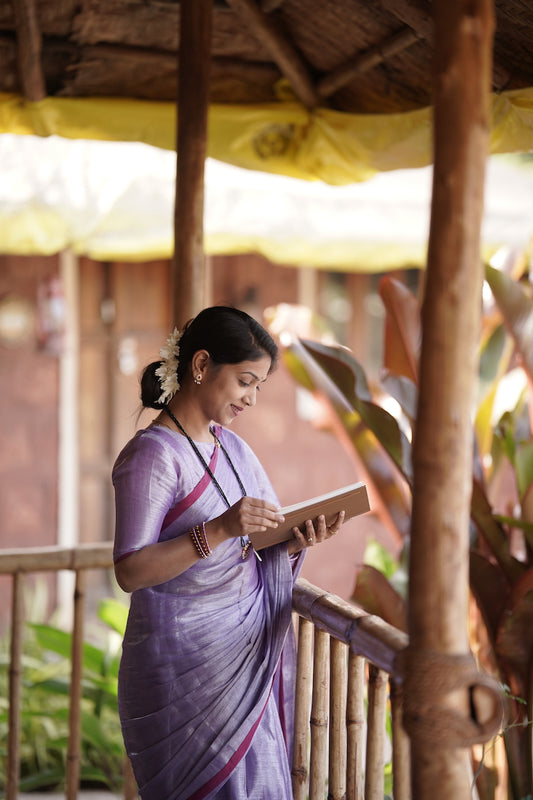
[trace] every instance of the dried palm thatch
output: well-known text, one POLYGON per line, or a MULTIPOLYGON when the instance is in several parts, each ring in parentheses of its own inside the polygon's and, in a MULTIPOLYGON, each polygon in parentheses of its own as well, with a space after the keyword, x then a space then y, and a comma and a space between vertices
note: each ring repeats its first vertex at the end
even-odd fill
MULTIPOLYGON (((414 110, 431 104, 432 3, 425 0, 381 0, 372 4, 362 0, 250 0, 214 0, 211 46, 210 101, 229 105, 276 102, 290 90, 307 108, 322 107, 349 113, 390 113, 414 110)), ((177 97, 180 26, 180 2, 165 0, 1 0, 0 5, 0 92, 18 93, 34 101, 47 96, 135 98, 174 101, 177 97)), ((533 6, 526 0, 495 0, 496 26, 492 83, 495 92, 533 86, 533 6)))

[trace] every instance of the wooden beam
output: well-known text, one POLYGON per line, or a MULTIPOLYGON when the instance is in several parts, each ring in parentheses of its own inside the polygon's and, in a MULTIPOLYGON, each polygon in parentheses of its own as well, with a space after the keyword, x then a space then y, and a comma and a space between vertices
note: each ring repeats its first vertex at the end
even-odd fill
POLYGON ((489 140, 489 106, 494 15, 493 0, 435 0, 434 109, 434 160, 432 205, 425 293, 422 311, 422 340, 419 401, 413 451, 414 477, 409 589, 409 634, 404 683, 404 720, 411 739, 413 800, 471 800, 472 790, 465 736, 478 735, 475 713, 470 706, 478 680, 470 651, 467 625, 469 586, 469 524, 472 484, 473 432, 471 413, 477 387, 478 345, 483 274, 480 246, 485 171, 489 140))
POLYGON ((261 9, 266 13, 270 13, 275 10, 281 7, 285 0, 261 0, 261 9))
POLYGON ((13 13, 15 20, 17 39, 17 56, 19 76, 19 81, 24 95, 29 101, 36 102, 46 97, 46 88, 42 66, 41 57, 42 39, 38 23, 35 0, 12 0, 13 13))
MULTIPOLYGON (((424 0, 381 0, 380 5, 416 32, 421 39, 426 39, 429 43, 433 42, 433 24, 430 7, 424 0)), ((493 87, 495 91, 502 91, 506 89, 512 74, 505 65, 494 59, 493 64, 493 87)), ((519 76, 515 69, 513 76, 516 82, 519 76)), ((524 75, 523 86, 528 85, 528 80, 524 75)))
POLYGON ((426 39, 431 42, 433 41, 433 20, 431 6, 424 0, 379 0, 379 4, 391 14, 415 31, 419 38, 426 39))
POLYGON ((368 49, 334 70, 318 82, 317 91, 321 98, 329 97, 358 75, 364 74, 396 54, 403 51, 419 40, 418 34, 410 28, 404 28, 374 47, 368 49))
POLYGON ((198 313, 205 306, 206 286, 206 266, 203 242, 204 192, 204 173, 207 148, 207 126, 209 95, 210 55, 212 20, 212 0, 182 0, 179 57, 177 145, 177 171, 174 227, 175 237, 175 248, 171 276, 174 323, 181 328, 187 320, 198 313))
POLYGON ((308 66, 302 57, 282 34, 274 23, 253 0, 227 0, 228 5, 243 18, 252 34, 270 53, 272 58, 290 83, 296 95, 307 108, 312 109, 318 105, 319 99, 308 66))

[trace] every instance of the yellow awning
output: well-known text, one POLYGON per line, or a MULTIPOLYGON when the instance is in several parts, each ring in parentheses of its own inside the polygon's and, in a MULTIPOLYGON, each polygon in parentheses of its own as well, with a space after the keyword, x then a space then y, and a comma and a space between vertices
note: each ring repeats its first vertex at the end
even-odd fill
MULTIPOLYGON (((208 155, 215 159, 250 169, 339 185, 366 180, 377 172, 418 167, 431 163, 431 108, 406 113, 355 115, 320 109, 310 112, 294 101, 256 106, 212 105, 209 111, 208 155)), ((114 141, 136 141, 171 150, 175 148, 176 109, 173 104, 114 98, 47 98, 37 103, 31 103, 16 95, 0 94, 0 133, 28 134, 114 141)), ((533 87, 492 95, 490 153, 528 152, 533 149, 533 87)))

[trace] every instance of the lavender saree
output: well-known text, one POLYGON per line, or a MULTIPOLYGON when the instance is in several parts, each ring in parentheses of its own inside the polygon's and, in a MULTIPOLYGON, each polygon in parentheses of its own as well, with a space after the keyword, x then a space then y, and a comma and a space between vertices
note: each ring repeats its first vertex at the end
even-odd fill
MULTIPOLYGON (((216 547, 211 556, 166 583, 133 592, 119 675, 119 709, 125 743, 143 800, 288 800, 292 797, 289 764, 292 735, 292 682, 295 656, 291 625, 291 599, 294 574, 285 544, 263 550, 261 563, 251 551, 243 561, 238 537, 216 547)), ((116 560, 150 543, 186 535, 193 525, 220 515, 227 507, 184 436, 163 427, 153 427, 137 433, 120 454, 113 470, 117 518, 114 555, 116 560)), ((251 449, 230 430, 216 429, 249 494, 277 502, 269 480, 251 449)), ((241 497, 241 491, 222 451, 209 443, 196 443, 232 505, 241 497)))

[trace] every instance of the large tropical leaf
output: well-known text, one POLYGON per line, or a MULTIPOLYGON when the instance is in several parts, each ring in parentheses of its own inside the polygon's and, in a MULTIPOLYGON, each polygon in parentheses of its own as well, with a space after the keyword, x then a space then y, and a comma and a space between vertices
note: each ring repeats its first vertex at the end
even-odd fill
POLYGON ((495 649, 499 629, 504 613, 510 602, 510 587, 501 569, 482 554, 476 551, 471 551, 469 564, 470 578, 470 584, 483 618, 493 649, 495 649))
POLYGON ((471 506, 471 516, 476 525, 478 530, 491 550, 508 583, 512 584, 525 572, 525 566, 515 559, 510 553, 508 537, 502 525, 493 514, 491 505, 480 482, 474 479, 471 506))
POLYGON ((347 348, 329 346, 314 342, 300 340, 298 354, 302 360, 305 370, 313 382, 314 386, 324 392, 338 410, 356 412, 368 428, 376 437, 406 480, 412 483, 412 468, 411 445, 394 417, 382 407, 373 402, 364 371, 347 348))
POLYGON ((504 273, 487 265, 485 275, 502 315, 507 329, 513 338, 521 357, 523 366, 533 382, 533 305, 530 297, 518 282, 513 280, 504 273))
POLYGON ((414 430, 417 410, 418 396, 418 387, 408 378, 403 376, 399 376, 391 372, 384 371, 381 376, 381 385, 386 391, 399 405, 409 423, 411 431, 414 430))
POLYGON ((351 600, 369 613, 377 615, 400 630, 407 631, 407 616, 405 600, 380 571, 371 565, 364 564, 358 573, 355 586, 351 600))
POLYGON ((406 377, 415 384, 418 384, 418 366, 422 335, 418 302, 410 290, 402 283, 396 279, 386 275, 381 280, 379 286, 380 295, 387 312, 385 324, 384 359, 384 366, 386 370, 398 376, 406 377))
MULTIPOLYGON (((355 461, 359 473, 368 485, 372 500, 373 509, 399 544, 410 531, 411 500, 409 489, 400 471, 395 468, 387 449, 383 445, 380 424, 374 424, 374 432, 361 417, 359 410, 367 411, 371 400, 371 393, 363 370, 353 357, 346 365, 342 360, 350 352, 343 348, 296 340, 284 353, 284 360, 289 370, 297 382, 314 393, 315 397, 322 406, 321 419, 345 447, 355 461), (357 384, 358 398, 354 406, 354 391, 346 398, 343 386, 352 387, 357 384), (336 383, 339 368, 344 382, 340 388, 336 383), (321 363, 315 358, 314 347, 320 348, 321 363)), ((393 424, 393 436, 400 437, 398 422, 376 404, 374 420, 379 414, 390 425, 391 419, 393 424)))
POLYGON ((514 674, 518 676, 520 680, 521 695, 524 699, 528 696, 531 664, 531 660, 533 656, 533 589, 518 599, 502 618, 502 622, 499 632, 497 646, 497 652, 500 658, 512 664, 514 668, 514 674))

